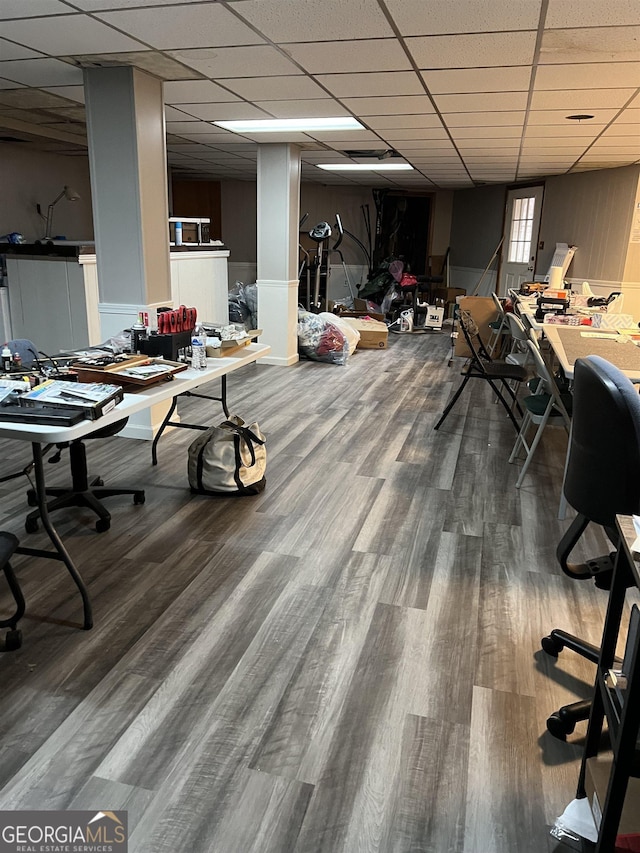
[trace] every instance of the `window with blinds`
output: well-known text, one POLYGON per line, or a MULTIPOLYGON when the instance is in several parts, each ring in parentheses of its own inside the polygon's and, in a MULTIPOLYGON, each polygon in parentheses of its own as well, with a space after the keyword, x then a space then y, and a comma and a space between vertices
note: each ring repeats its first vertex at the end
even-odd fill
POLYGON ((531 244, 535 205, 535 197, 513 199, 514 203, 510 237, 508 251, 508 262, 515 263, 527 263, 531 255, 531 244))

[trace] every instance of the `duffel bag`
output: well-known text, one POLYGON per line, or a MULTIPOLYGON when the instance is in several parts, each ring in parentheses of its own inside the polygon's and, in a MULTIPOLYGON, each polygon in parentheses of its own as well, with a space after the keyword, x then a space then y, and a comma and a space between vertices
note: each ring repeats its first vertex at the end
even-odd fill
POLYGON ((191 444, 188 451, 188 478, 192 492, 208 495, 256 495, 265 489, 266 450, 265 439, 257 423, 246 426, 244 421, 236 416, 231 416, 228 420, 201 433, 191 444))

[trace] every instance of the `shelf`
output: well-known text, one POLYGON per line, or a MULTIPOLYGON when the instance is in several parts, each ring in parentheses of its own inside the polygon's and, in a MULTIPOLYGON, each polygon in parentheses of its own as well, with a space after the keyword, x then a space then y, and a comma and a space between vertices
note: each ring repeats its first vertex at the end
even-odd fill
MULTIPOLYGON (((613 765, 612 753, 605 753, 587 760, 586 767, 585 787, 597 828, 600 825, 607 789, 613 765)), ((640 779, 631 776, 628 781, 627 792, 620 822, 618 828, 618 835, 640 833, 640 779)))

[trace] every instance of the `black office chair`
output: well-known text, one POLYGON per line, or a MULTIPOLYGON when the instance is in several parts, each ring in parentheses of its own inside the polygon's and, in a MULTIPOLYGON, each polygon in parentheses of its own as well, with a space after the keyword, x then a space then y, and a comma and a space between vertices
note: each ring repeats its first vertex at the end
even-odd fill
POLYGON ((30 370, 39 360, 39 355, 35 345, 30 339, 13 339, 7 342, 7 346, 13 355, 18 354, 21 360, 21 367, 26 370, 30 370))
POLYGON ((13 651, 21 647, 22 641, 22 634, 16 625, 25 613, 25 601, 21 589, 10 564, 10 560, 19 545, 19 541, 15 535, 5 532, 0 532, 0 569, 4 575, 16 605, 15 613, 7 619, 0 619, 0 628, 9 628, 5 636, 4 645, 0 644, 0 651, 13 651))
POLYGON ((459 314, 459 325, 467 344, 470 355, 462 371, 463 380, 448 404, 434 428, 439 429, 469 381, 474 378, 486 381, 491 387, 504 407, 517 433, 520 433, 520 426, 513 412, 514 407, 522 417, 522 411, 513 389, 508 382, 513 381, 515 386, 527 379, 528 373, 523 366, 492 360, 479 334, 477 325, 468 311, 461 310, 459 314), (510 404, 500 391, 501 386, 511 398, 510 404))
MULTIPOLYGON (((573 579, 594 579, 597 587, 610 588, 615 552, 581 563, 568 563, 569 556, 591 521, 602 526, 616 549, 620 543, 615 524, 616 515, 640 514, 640 398, 633 384, 619 369, 599 356, 576 360, 574 379, 573 416, 564 487, 565 498, 578 513, 557 547, 557 557, 564 572, 573 579)), ((571 649, 594 663, 598 661, 600 649, 560 629, 555 629, 541 641, 543 650, 555 658, 564 647, 571 649)), ((577 722, 588 719, 591 702, 587 700, 562 707, 547 719, 547 727, 551 734, 562 739, 573 731, 577 722)))
MULTIPOLYGON (((68 445, 72 483, 70 487, 46 487, 46 494, 54 499, 46 504, 49 513, 64 507, 85 507, 94 511, 98 517, 95 526, 96 532, 106 532, 110 527, 111 515, 100 499, 118 495, 132 495, 134 504, 139 505, 145 502, 145 490, 128 488, 116 488, 105 486, 101 478, 97 477, 89 481, 86 453, 85 439, 100 439, 115 435, 125 427, 128 419, 126 418, 67 444, 59 444, 57 452, 48 462, 58 462, 61 457, 61 450, 68 445)), ((25 522, 25 529, 28 534, 38 530, 39 508, 27 515, 25 522)), ((35 490, 29 490, 27 494, 29 506, 37 506, 35 490)))

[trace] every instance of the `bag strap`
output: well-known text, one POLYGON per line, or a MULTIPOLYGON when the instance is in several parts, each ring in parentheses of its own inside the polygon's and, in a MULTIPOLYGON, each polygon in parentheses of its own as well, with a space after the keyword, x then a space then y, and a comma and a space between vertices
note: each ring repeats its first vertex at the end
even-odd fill
POLYGON ((231 421, 228 420, 221 423, 220 426, 228 429, 243 437, 246 443, 250 446, 252 454, 252 459, 254 456, 252 442, 261 445, 265 445, 265 440, 260 438, 252 431, 247 427, 237 425, 231 421))

